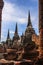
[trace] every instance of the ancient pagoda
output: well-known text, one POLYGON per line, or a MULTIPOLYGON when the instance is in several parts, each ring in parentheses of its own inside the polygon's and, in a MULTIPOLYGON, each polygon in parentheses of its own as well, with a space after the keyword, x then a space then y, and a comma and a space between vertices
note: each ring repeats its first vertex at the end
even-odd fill
POLYGON ((14 33, 13 41, 16 40, 20 39, 19 38, 18 31, 18 27, 16 22, 15 32, 14 33))
POLYGON ((10 47, 11 43, 10 33, 8 29, 8 32, 6 42, 7 47, 10 47))

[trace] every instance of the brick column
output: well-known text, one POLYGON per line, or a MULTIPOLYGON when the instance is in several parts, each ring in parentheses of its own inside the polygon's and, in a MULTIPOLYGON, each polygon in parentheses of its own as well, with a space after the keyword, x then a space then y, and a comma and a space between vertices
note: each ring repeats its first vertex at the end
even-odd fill
POLYGON ((42 57, 43 57, 43 0, 39 0, 39 35, 40 45, 40 49, 39 56, 42 57))
POLYGON ((4 3, 3 0, 0 0, 0 42, 1 40, 1 27, 2 15, 2 11, 4 3))

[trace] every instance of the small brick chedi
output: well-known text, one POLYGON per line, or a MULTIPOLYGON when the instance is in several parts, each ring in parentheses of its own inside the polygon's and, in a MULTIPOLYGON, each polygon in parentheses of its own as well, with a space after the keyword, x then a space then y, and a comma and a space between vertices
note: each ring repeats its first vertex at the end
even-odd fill
POLYGON ((0 41, 1 39, 1 27, 2 15, 2 11, 4 4, 3 0, 0 0, 0 41))

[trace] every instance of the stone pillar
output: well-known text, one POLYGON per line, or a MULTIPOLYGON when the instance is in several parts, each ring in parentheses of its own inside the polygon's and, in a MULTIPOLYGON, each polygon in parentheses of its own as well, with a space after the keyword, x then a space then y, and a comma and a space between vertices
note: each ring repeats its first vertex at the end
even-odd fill
POLYGON ((40 49, 39 56, 42 57, 43 57, 43 0, 39 0, 39 35, 40 45, 40 49))
POLYGON ((3 0, 0 0, 0 42, 1 40, 1 27, 2 15, 2 11, 4 3, 3 0))

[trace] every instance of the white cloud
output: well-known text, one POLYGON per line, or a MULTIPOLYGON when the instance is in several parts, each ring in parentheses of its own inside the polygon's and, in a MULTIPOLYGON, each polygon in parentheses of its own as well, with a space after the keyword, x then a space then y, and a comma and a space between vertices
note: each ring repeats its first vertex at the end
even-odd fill
MULTIPOLYGON (((28 19, 28 18, 27 15, 28 17, 27 13, 24 12, 24 10, 22 10, 16 5, 14 4, 16 3, 12 4, 5 1, 4 8, 3 7, 3 12, 2 21, 7 22, 17 22, 22 24, 27 23, 28 19)), ((31 17, 32 22, 36 20, 36 16, 33 16, 34 14, 33 12, 33 14, 31 17)))
POLYGON ((14 4, 9 3, 5 2, 3 10, 3 15, 2 20, 5 22, 11 22, 12 20, 12 22, 25 23, 27 21, 27 17, 25 17, 24 12, 19 9, 19 7, 18 7, 14 4))
POLYGON ((14 34, 14 31, 10 31, 10 34, 14 34))

